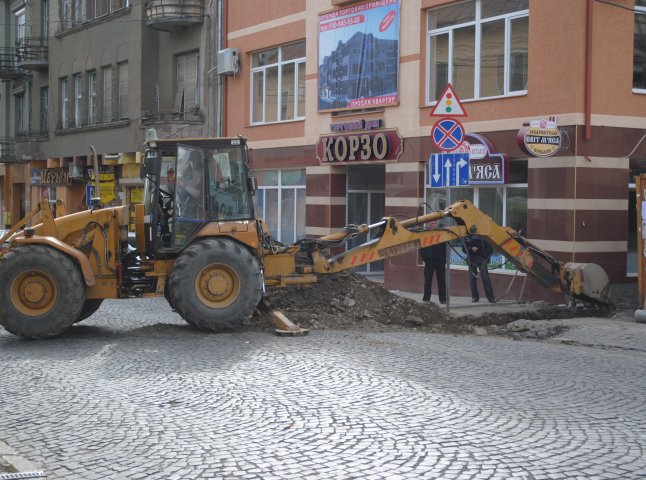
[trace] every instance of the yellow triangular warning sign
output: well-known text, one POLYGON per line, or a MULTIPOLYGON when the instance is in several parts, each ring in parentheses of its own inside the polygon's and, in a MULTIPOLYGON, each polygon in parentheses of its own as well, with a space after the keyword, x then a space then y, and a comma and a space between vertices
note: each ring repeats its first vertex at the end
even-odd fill
POLYGON ((464 117, 468 116, 461 103, 451 84, 448 83, 439 100, 430 114, 430 116, 447 116, 464 117))

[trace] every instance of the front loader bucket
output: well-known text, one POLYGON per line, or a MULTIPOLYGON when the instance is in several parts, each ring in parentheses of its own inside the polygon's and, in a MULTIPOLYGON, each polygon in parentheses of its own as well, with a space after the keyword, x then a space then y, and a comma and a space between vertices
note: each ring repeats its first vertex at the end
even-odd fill
POLYGON ((613 303, 610 297, 610 285, 608 277, 606 273, 599 265, 592 263, 577 263, 571 262, 565 264, 564 269, 568 278, 569 288, 569 294, 584 301, 590 301, 598 304, 612 307, 613 303))

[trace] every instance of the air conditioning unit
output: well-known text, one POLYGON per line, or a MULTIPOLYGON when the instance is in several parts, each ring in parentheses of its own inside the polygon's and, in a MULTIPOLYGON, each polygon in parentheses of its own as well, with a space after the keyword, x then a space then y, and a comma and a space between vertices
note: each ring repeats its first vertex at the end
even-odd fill
POLYGON ((217 58, 217 71, 218 75, 234 75, 239 73, 240 69, 240 65, 238 53, 237 49, 228 48, 218 51, 217 58))

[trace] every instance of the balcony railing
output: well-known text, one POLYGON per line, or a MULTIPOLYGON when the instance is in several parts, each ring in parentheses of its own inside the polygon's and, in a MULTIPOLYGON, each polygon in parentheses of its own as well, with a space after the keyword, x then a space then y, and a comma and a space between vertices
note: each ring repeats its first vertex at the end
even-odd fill
POLYGON ((183 29, 192 25, 201 24, 204 18, 204 0, 147 0, 145 4, 146 12, 146 25, 153 29, 165 31, 175 31, 183 29))
POLYGON ((17 66, 24 69, 35 70, 47 69, 48 65, 48 39, 45 37, 30 37, 19 40, 16 50, 17 66))
POLYGON ((14 79, 22 77, 27 73, 19 67, 17 64, 16 49, 11 47, 2 47, 0 50, 0 79, 14 79))
POLYGON ((0 163, 17 163, 18 161, 17 156, 16 158, 15 139, 12 137, 0 137, 0 163))

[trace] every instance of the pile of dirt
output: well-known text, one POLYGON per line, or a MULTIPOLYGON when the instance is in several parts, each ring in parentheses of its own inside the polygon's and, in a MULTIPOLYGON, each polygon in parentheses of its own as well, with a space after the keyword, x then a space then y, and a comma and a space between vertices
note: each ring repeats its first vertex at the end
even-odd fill
MULTIPOLYGON (((366 329, 377 330, 391 328, 408 328, 433 329, 449 322, 450 317, 439 306, 432 302, 420 303, 414 300, 399 296, 385 289, 382 285, 354 272, 344 272, 337 274, 320 276, 318 284, 291 286, 280 288, 269 288, 265 297, 270 306, 277 309, 287 316, 292 322, 304 328, 313 329, 366 329)), ((260 311, 256 311, 250 322, 256 324, 268 321, 260 311)))

